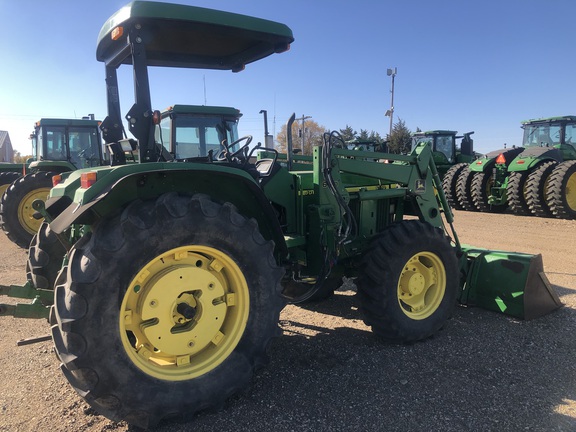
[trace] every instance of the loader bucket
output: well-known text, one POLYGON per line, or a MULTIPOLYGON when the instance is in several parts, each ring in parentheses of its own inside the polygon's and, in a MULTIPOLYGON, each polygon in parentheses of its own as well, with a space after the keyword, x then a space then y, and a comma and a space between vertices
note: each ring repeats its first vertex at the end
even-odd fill
POLYGON ((542 256, 519 253, 496 251, 467 247, 463 247, 466 268, 465 273, 466 277, 460 299, 460 303, 467 305, 480 307, 522 319, 529 320, 545 315, 561 307, 562 303, 544 273, 542 256))

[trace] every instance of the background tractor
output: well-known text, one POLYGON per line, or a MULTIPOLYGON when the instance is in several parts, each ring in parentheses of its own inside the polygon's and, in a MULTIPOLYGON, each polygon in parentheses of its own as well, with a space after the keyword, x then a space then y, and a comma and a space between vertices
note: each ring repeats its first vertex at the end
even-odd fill
POLYGON ((561 218, 576 218, 576 196, 573 192, 576 188, 576 149, 574 141, 576 140, 576 116, 562 116, 524 121, 521 126, 524 130, 522 146, 498 150, 489 153, 471 164, 468 169, 462 171, 457 183, 457 195, 459 203, 467 210, 473 210, 501 212, 508 208, 517 215, 555 216, 561 218))
POLYGON ((522 145, 525 150, 512 160, 508 167, 509 177, 506 187, 506 193, 509 205, 514 213, 524 215, 533 214, 539 216, 554 216, 559 218, 572 219, 576 218, 576 116, 563 116, 531 120, 523 122, 522 127, 524 131, 522 145))
POLYGON ((28 247, 33 236, 37 231, 42 221, 33 217, 35 212, 32 206, 32 202, 37 199, 45 200, 52 185, 52 177, 57 174, 81 168, 98 166, 106 163, 103 158, 102 143, 98 127, 100 123, 91 116, 80 119, 42 119, 35 124, 34 132, 31 134, 32 146, 35 151, 36 160, 32 161, 26 170, 27 174, 21 173, 15 176, 12 182, 4 191, 0 204, 0 224, 7 237, 19 246, 24 248, 28 247))
MULTIPOLYGON (((234 139, 232 122, 213 126, 222 140, 219 151, 199 139, 190 143, 191 153, 165 152, 161 113, 152 108, 147 66, 183 67, 242 71, 247 64, 287 50, 293 41, 292 31, 283 24, 235 14, 175 4, 134 1, 111 17, 103 26, 98 38, 97 59, 105 63, 107 95, 118 95, 116 69, 125 63, 133 66, 136 101, 125 116, 134 139, 124 138, 118 100, 108 98, 108 117, 102 122, 103 136, 113 155, 126 150, 138 152, 137 163, 124 164, 121 157, 113 157, 114 165, 64 173, 47 201, 35 203, 51 236, 61 240, 67 254, 52 291, 32 286, 2 288, 9 295, 36 299, 31 305, 0 305, 0 313, 22 316, 49 316, 52 340, 66 379, 98 413, 148 429, 165 417, 187 419, 199 410, 217 406, 249 384, 254 370, 265 363, 267 346, 278 333, 279 312, 288 301, 305 301, 327 285, 337 285, 342 275, 357 277, 358 297, 365 321, 381 339, 404 344, 429 338, 445 324, 458 300, 527 319, 541 316, 561 306, 545 276, 540 256, 461 247, 453 226, 453 217, 442 190, 431 147, 422 143, 407 156, 347 148, 337 132, 324 134, 324 144, 314 148, 313 155, 295 155, 289 138, 286 155, 251 143, 251 136, 234 139)), ((180 145, 180 128, 187 127, 175 115, 170 139, 180 145)), ((188 139, 203 136, 187 130, 188 139)), ((45 240, 38 233, 39 248, 45 240)))
POLYGON ((508 205, 506 198, 505 190, 508 179, 508 175, 507 168, 514 157, 521 153, 524 149, 523 147, 513 147, 492 151, 474 161, 461 171, 456 182, 456 197, 458 202, 459 208, 470 211, 478 211, 501 212, 505 211, 508 205), (499 185, 504 185, 504 189, 498 189, 499 185))
POLYGON ((440 176, 446 197, 451 207, 458 209, 462 208, 459 204, 456 198, 456 190, 458 175, 478 156, 473 149, 473 142, 471 135, 475 132, 468 132, 461 136, 457 136, 457 131, 441 130, 432 130, 434 131, 418 132, 414 133, 412 137, 412 151, 421 143, 426 143, 430 145, 433 151, 433 158, 440 176), (455 144, 457 139, 461 139, 460 145, 455 144))

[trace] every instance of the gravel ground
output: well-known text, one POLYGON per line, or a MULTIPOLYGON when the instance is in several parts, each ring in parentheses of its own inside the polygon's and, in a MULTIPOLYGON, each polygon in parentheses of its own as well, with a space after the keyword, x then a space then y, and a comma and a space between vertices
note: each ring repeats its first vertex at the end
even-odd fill
MULTIPOLYGON (((462 242, 483 247, 543 254, 545 268, 549 279, 565 304, 563 308, 545 317, 531 321, 520 321, 480 309, 458 307, 453 317, 436 337, 425 342, 404 346, 382 344, 363 323, 355 301, 353 281, 348 280, 331 300, 306 307, 287 306, 281 315, 282 336, 272 345, 270 364, 254 377, 252 386, 233 398, 220 410, 201 413, 188 424, 162 423, 156 431, 358 431, 576 431, 576 369, 573 362, 576 349, 576 257, 573 253, 576 221, 570 221, 502 215, 456 212, 456 228, 462 242)), ((48 333, 45 321, 0 317, 0 362, 0 431, 137 431, 123 422, 114 423, 97 414, 70 388, 60 372, 50 341, 17 348, 16 340, 48 333)), ((0 234, 0 284, 21 283, 25 277, 25 254, 0 234)))

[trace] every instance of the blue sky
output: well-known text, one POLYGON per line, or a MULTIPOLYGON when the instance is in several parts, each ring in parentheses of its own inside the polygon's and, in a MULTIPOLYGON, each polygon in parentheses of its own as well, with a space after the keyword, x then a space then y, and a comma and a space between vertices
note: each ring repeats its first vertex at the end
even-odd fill
MULTIPOLYGON (((355 0, 293 0, 289 2, 274 0, 180 0, 181 3, 224 10, 282 22, 293 30, 295 40, 290 51, 250 65, 241 73, 197 70, 152 68, 150 75, 153 105, 159 110, 176 103, 233 106, 241 110, 240 134, 251 134, 260 142, 264 133, 262 110, 267 109, 270 133, 278 132, 293 111, 298 116, 306 115, 330 130, 350 127, 387 134, 390 119, 384 115, 390 104, 391 81, 386 68, 396 67, 394 120, 401 118, 411 130, 449 129, 461 132, 475 131, 475 150, 485 152, 521 142, 521 120, 560 115, 576 114, 575 99, 576 57, 573 52, 576 3, 572 0, 435 0, 355 0)), ((104 66, 95 59, 96 37, 105 20, 128 1, 122 0, 60 0, 52 2, 41 0, 0 0, 0 129, 9 131, 13 147, 28 155, 30 143, 27 138, 35 121, 43 117, 78 118, 91 112, 101 119, 106 115, 104 66)), ((123 112, 132 105, 132 80, 130 67, 123 66, 119 72, 123 112)))

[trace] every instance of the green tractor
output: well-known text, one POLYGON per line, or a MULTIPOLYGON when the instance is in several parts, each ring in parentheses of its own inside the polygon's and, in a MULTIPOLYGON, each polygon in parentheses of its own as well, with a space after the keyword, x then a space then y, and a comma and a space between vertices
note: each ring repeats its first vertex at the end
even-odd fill
POLYGON ((412 151, 421 143, 429 144, 432 148, 434 161, 440 176, 445 195, 451 207, 458 209, 462 208, 459 204, 456 198, 456 190, 458 175, 478 156, 473 149, 473 142, 471 135, 475 132, 468 132, 461 136, 457 136, 457 131, 441 130, 432 130, 434 131, 418 132, 414 133, 412 137, 412 151), (462 139, 459 147, 456 143, 456 139, 462 139))
POLYGON ((477 211, 501 213, 506 210, 508 206, 505 191, 508 179, 508 173, 507 169, 512 159, 523 151, 524 147, 513 147, 492 151, 474 161, 460 172, 456 184, 456 195, 458 203, 460 209, 471 211, 477 211), (504 189, 497 189, 502 185, 504 185, 504 189))
POLYGON ((506 187, 506 193, 509 206, 514 213, 522 215, 551 216, 567 219, 576 219, 576 116, 562 116, 527 121, 523 122, 522 127, 524 131, 523 142, 524 151, 513 159, 508 167, 509 177, 506 187))
POLYGON ((543 315, 562 305, 544 275, 541 256, 462 247, 453 227, 453 217, 442 190, 431 147, 419 144, 408 156, 347 148, 337 132, 324 134, 324 145, 315 147, 313 155, 295 154, 290 138, 286 154, 250 143, 251 137, 235 138, 234 121, 214 126, 221 146, 213 148, 202 131, 186 130, 175 114, 170 134, 164 132, 162 113, 153 109, 148 82, 148 66, 183 67, 240 71, 250 63, 287 50, 293 41, 292 31, 283 24, 246 16, 183 5, 134 1, 108 19, 98 37, 97 59, 105 64, 108 96, 118 94, 116 69, 123 64, 133 65, 136 101, 126 116, 134 140, 124 138, 118 100, 108 97, 108 116, 102 123, 103 136, 112 153, 114 165, 62 173, 62 181, 51 189, 48 201, 33 204, 46 220, 38 234, 38 248, 48 251, 47 240, 54 237, 66 249, 64 261, 53 287, 0 287, 0 293, 34 300, 31 304, 0 305, 0 315, 49 317, 52 339, 65 377, 87 403, 105 416, 149 429, 164 418, 187 419, 200 410, 221 406, 227 398, 248 386, 254 371, 266 362, 266 349, 278 333, 279 313, 288 301, 305 301, 327 285, 336 286, 342 275, 357 277, 359 306, 373 332, 386 341, 406 343, 427 339, 442 329, 458 301, 528 319, 543 315), (180 135, 193 151, 166 152, 166 140, 180 145, 180 135), (124 164, 121 153, 137 152, 137 163, 124 164))
POLYGON ((576 116, 562 116, 525 121, 521 124, 524 131, 522 146, 502 149, 491 152, 474 162, 460 174, 457 187, 458 199, 461 205, 468 210, 501 212, 507 209, 518 215, 534 215, 542 217, 576 218, 576 142, 576 116))
POLYGON ((37 231, 42 221, 34 217, 35 212, 31 203, 37 199, 45 200, 52 185, 53 176, 76 169, 99 166, 105 163, 102 152, 102 143, 98 127, 100 123, 91 116, 80 119, 56 119, 46 118, 36 122, 31 138, 33 142, 33 147, 36 151, 36 160, 29 164, 25 175, 17 174, 3 193, 0 205, 0 225, 9 239, 22 248, 27 248, 33 236, 37 231))

